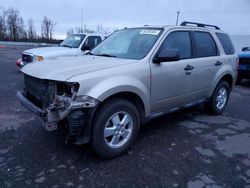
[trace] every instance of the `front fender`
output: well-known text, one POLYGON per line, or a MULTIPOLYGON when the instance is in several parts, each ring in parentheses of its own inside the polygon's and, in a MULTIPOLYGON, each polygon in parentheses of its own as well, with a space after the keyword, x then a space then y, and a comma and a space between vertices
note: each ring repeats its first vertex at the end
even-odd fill
POLYGON ((97 99, 102 102, 103 101, 113 95, 123 92, 130 92, 135 94, 139 96, 143 102, 144 103, 145 111, 145 116, 149 115, 150 111, 150 88, 149 90, 150 85, 150 81, 146 82, 145 83, 137 79, 131 77, 125 76, 120 76, 122 77, 116 76, 118 77, 112 77, 104 80, 100 82, 89 90, 89 91, 86 95, 90 96, 97 99))

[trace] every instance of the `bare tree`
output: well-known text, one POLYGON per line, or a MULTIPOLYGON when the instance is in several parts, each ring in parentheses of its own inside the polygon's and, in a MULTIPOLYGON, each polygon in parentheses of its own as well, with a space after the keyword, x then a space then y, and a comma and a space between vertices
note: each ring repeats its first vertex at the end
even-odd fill
POLYGON ((0 11, 2 9, 2 12, 0 14, 0 39, 5 39, 7 36, 7 32, 5 18, 5 12, 3 8, 0 7, 0 11))
POLYGON ((94 33, 94 30, 93 29, 85 28, 85 31, 83 32, 88 33, 94 33))
POLYGON ((8 36, 9 38, 14 40, 15 41, 20 38, 27 38, 27 37, 26 33, 23 19, 19 16, 19 11, 15 9, 11 8, 10 8, 5 11, 6 21, 6 28, 8 32, 8 36))
POLYGON ((75 33, 83 33, 83 28, 79 27, 76 27, 75 29, 75 33))
POLYGON ((25 39, 27 39, 27 33, 25 29, 23 18, 19 17, 17 21, 17 28, 18 32, 17 33, 18 38, 25 39))
POLYGON ((15 9, 11 8, 10 8, 5 11, 5 20, 6 28, 8 35, 9 39, 11 39, 15 41, 20 38, 24 38, 23 39, 27 38, 27 34, 26 33, 23 19, 19 16, 19 11, 15 9))
POLYGON ((109 29, 108 28, 104 28, 102 24, 98 24, 96 27, 96 32, 101 34, 105 34, 105 35, 109 33, 108 31, 109 29))
POLYGON ((73 34, 74 33, 74 29, 73 28, 69 28, 67 31, 67 35, 73 34))
POLYGON ((54 30, 56 23, 55 23, 51 20, 45 16, 42 22, 41 29, 41 34, 42 38, 49 40, 51 40, 53 37, 54 30))
POLYGON ((103 26, 100 24, 96 26, 96 32, 99 33, 103 33, 103 26))
POLYGON ((5 13, 6 13, 6 23, 9 34, 9 38, 13 39, 14 41, 18 39, 18 25, 19 11, 12 8, 8 9, 5 13))
POLYGON ((34 22, 32 18, 31 17, 28 21, 28 25, 27 32, 28 38, 33 40, 34 39, 36 38, 36 34, 34 24, 34 22))

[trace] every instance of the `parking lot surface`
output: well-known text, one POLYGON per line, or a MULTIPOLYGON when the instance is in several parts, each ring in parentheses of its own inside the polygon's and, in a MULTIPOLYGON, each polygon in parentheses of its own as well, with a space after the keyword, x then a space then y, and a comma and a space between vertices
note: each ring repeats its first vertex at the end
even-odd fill
POLYGON ((15 96, 17 90, 22 88, 22 73, 15 68, 15 60, 20 57, 22 51, 29 47, 18 47, 10 46, 0 49, 0 187, 74 187, 78 188, 83 187, 160 187, 217 188, 222 187, 231 188, 250 188, 250 82, 245 81, 241 86, 236 86, 233 91, 227 108, 224 114, 220 116, 210 116, 199 106, 172 114, 153 120, 149 123, 142 126, 138 139, 129 152, 117 158, 109 160, 104 160, 95 155, 88 145, 78 146, 64 144, 65 131, 61 130, 49 133, 44 130, 36 117, 20 105, 15 96))

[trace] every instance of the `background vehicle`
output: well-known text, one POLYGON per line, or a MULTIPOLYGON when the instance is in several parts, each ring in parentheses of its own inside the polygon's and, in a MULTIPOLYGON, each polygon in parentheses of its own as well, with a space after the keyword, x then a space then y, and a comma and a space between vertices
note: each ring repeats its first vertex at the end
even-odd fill
POLYGON ((83 54, 87 51, 91 50, 93 48, 103 40, 103 36, 96 34, 71 34, 67 36, 67 38, 57 47, 50 47, 36 48, 28 50, 23 52, 22 57, 22 58, 17 60, 16 64, 18 67, 22 67, 28 63, 30 63, 36 61, 43 61, 46 59, 50 59, 55 58, 61 56, 66 56, 79 55, 83 54))
POLYGON ((238 73, 237 84, 240 84, 243 79, 250 79, 250 47, 245 47, 242 49, 242 53, 239 54, 239 64, 238 73))
POLYGON ((22 69, 24 76, 25 90, 17 93, 18 99, 28 108, 42 118, 45 128, 51 131, 57 129, 60 121, 67 121, 69 135, 66 141, 81 144, 90 142, 97 153, 103 157, 114 157, 125 152, 135 140, 141 124, 159 116, 202 103, 211 114, 221 114, 225 109, 237 76, 237 57, 230 39, 228 35, 215 26, 189 22, 185 22, 180 26, 153 27, 149 26, 119 30, 111 35, 94 49, 84 56, 72 58, 59 58, 53 61, 46 61, 42 64, 37 62, 29 64, 22 69))
POLYGON ((242 50, 243 52, 248 51, 250 51, 250 47, 243 47, 242 50))

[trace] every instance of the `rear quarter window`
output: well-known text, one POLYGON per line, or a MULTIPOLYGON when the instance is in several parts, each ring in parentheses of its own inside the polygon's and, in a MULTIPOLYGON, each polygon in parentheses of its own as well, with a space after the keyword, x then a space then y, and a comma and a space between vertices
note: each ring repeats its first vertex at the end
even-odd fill
POLYGON ((219 40, 222 45, 223 48, 226 55, 231 55, 235 53, 233 45, 231 39, 230 41, 230 37, 226 34, 220 33, 216 33, 217 36, 219 40))

